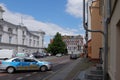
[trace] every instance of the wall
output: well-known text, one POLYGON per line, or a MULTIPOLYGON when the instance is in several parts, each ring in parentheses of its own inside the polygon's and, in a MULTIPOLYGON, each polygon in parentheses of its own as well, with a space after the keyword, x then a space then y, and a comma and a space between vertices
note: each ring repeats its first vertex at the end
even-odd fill
POLYGON ((109 54, 108 58, 109 56, 108 63, 109 63, 108 68, 108 72, 111 80, 119 80, 120 78, 120 74, 119 76, 120 72, 120 8, 119 10, 120 6, 120 0, 118 0, 118 1, 115 8, 113 8, 113 7, 115 0, 112 0, 112 4, 111 2, 112 8, 112 12, 114 9, 114 11, 111 17, 111 20, 108 26, 109 30, 109 54))
MULTIPOLYGON (((99 12, 99 0, 97 0, 93 2, 91 8, 91 29, 94 30, 102 30, 102 23, 101 25, 102 20, 100 15, 99 12)), ((100 33, 93 33, 92 31, 91 35, 92 41, 91 40, 92 51, 91 58, 94 59, 99 59, 99 48, 103 47, 102 46, 102 34, 100 33)))

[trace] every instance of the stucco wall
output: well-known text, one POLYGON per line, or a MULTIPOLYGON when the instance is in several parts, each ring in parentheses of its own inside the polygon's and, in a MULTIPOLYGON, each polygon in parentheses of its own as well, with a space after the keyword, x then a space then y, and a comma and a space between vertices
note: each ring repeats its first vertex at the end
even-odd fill
MULTIPOLYGON (((99 13, 99 0, 98 0, 94 2, 93 3, 91 7, 91 29, 94 30, 102 30, 101 17, 99 13)), ((94 59, 98 59, 99 57, 99 48, 103 47, 102 46, 102 34, 100 33, 91 33, 92 42, 91 40, 92 51, 91 58, 94 59)))
MULTIPOLYGON (((110 32, 109 30, 109 41, 110 39, 109 44, 109 57, 108 55, 109 59, 108 62, 109 60, 109 66, 108 64, 109 72, 108 70, 111 80, 119 80, 120 78, 120 8, 119 10, 120 6, 120 0, 118 0, 117 4, 116 5, 116 9, 115 7, 114 12, 111 19, 109 26, 110 30, 109 28, 110 32)), ((112 0, 112 10, 113 8, 113 4, 115 1, 116 0, 112 0)))

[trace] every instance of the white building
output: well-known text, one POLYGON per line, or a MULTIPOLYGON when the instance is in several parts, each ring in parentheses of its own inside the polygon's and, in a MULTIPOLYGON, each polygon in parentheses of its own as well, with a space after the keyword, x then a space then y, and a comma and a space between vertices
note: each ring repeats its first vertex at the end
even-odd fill
POLYGON ((69 54, 71 54, 74 53, 72 54, 77 53, 82 53, 83 51, 83 37, 80 35, 74 36, 70 36, 64 35, 66 36, 62 36, 63 40, 65 43, 67 47, 68 53, 69 54))
POLYGON ((3 20, 2 15, 2 13, 5 11, 1 9, 3 8, 0 7, 0 49, 11 49, 15 51, 15 52, 19 52, 32 53, 38 51, 42 51, 43 47, 44 47, 43 45, 45 32, 41 31, 29 31, 25 26, 17 25, 13 24, 3 20))

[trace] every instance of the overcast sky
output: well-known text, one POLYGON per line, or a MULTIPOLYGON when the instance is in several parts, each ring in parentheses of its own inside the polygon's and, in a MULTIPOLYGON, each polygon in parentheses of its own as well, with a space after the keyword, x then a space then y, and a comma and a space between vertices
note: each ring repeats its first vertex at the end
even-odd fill
POLYGON ((28 29, 34 31, 32 30, 38 31, 36 30, 41 30, 45 32, 46 33, 45 38, 45 46, 49 43, 50 37, 54 36, 56 33, 57 32, 61 33, 63 35, 84 35, 84 30, 82 24, 82 0, 13 0, 15 1, 7 0, 0 0, 0 6, 2 6, 5 11, 3 15, 4 20, 5 20, 14 24, 20 24, 22 22, 28 29))

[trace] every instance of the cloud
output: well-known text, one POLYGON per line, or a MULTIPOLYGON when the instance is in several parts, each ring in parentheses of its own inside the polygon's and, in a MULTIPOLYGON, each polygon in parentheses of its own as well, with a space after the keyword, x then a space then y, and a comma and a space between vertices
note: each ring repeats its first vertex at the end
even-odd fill
POLYGON ((68 13, 78 18, 81 18, 83 15, 83 1, 81 0, 67 0, 66 11, 68 13))
POLYGON ((25 26, 30 30, 35 30, 36 31, 41 30, 45 32, 47 36, 48 35, 55 35, 57 31, 58 32, 61 33, 63 35, 72 34, 70 35, 74 34, 73 35, 75 34, 75 30, 73 29, 69 29, 68 31, 67 27, 64 27, 63 29, 63 27, 53 23, 48 22, 44 22, 36 20, 35 19, 35 18, 29 15, 24 14, 16 12, 13 12, 7 9, 8 8, 4 5, 6 4, 1 3, 0 6, 2 6, 3 10, 5 10, 5 12, 3 14, 3 18, 4 20, 12 23, 18 25, 22 22, 23 22, 24 26, 25 26))

